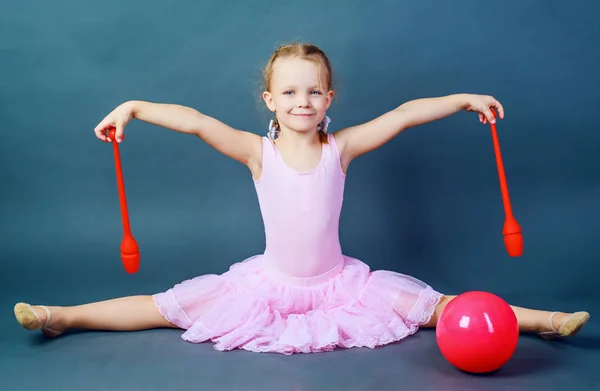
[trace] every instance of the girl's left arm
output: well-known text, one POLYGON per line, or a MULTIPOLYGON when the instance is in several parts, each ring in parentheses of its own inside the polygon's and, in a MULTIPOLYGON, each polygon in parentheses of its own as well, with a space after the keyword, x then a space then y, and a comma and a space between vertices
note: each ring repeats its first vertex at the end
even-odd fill
POLYGON ((366 123, 341 130, 335 133, 336 140, 343 164, 347 166, 354 158, 378 148, 392 139, 405 129, 437 120, 464 110, 478 112, 480 121, 485 124, 496 120, 490 108, 495 108, 498 112, 500 118, 504 118, 504 110, 501 104, 492 96, 467 94, 456 94, 448 96, 418 99, 410 101, 366 123))

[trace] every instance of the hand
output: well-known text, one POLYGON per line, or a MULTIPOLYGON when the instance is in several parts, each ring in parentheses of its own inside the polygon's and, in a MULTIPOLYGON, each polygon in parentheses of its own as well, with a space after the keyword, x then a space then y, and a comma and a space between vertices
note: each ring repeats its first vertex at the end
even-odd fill
POLYGON ((133 117, 133 108, 131 103, 127 102, 120 105, 110 113, 95 127, 94 131, 97 138, 105 142, 111 142, 112 140, 106 135, 106 131, 113 127, 116 128, 115 137, 117 142, 119 143, 123 140, 124 134, 124 128, 133 117))
POLYGON ((504 119, 504 110, 501 104, 495 98, 491 96, 481 95, 467 95, 467 102, 465 108, 466 111, 471 111, 478 112, 480 122, 484 124, 491 123, 495 123, 495 117, 490 108, 495 108, 497 111, 500 119, 504 119))

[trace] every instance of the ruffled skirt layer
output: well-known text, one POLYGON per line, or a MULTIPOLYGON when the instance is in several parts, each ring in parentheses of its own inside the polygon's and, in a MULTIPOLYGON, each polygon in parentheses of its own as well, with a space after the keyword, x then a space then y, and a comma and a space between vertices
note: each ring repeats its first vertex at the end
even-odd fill
POLYGON ((336 348, 367 347, 372 348, 398 341, 416 332, 420 326, 428 322, 442 294, 421 281, 410 276, 386 270, 373 271, 360 260, 345 256, 337 266, 325 274, 310 278, 295 278, 280 273, 266 264, 264 256, 258 255, 235 264, 224 274, 199 276, 176 285, 167 291, 152 295, 161 314, 171 323, 185 330, 182 337, 185 341, 196 343, 212 341, 216 350, 225 351, 238 348, 256 352, 273 352, 285 354, 330 351, 336 348))

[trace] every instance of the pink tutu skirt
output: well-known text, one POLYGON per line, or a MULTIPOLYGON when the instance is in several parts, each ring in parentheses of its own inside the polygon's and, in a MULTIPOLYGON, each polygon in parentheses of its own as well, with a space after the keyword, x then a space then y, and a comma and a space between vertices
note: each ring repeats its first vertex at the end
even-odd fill
POLYGON ((287 354, 330 351, 336 348, 367 347, 372 348, 398 341, 416 332, 420 326, 428 322, 442 294, 413 277, 386 270, 370 271, 369 266, 357 259, 344 256, 343 261, 326 273, 312 278, 296 278, 282 274, 266 265, 262 254, 235 264, 226 272, 220 275, 203 275, 183 282, 164 292, 152 295, 161 314, 171 323, 185 330, 181 338, 194 344, 212 340, 215 349, 225 351, 238 348, 256 352, 271 352, 287 354))

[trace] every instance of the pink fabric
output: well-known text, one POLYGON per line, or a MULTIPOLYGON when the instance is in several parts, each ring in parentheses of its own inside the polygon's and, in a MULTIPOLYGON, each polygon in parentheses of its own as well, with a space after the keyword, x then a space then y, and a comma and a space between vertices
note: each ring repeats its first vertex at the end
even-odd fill
POLYGON ((329 351, 337 347, 374 347, 398 341, 414 333, 429 320, 442 294, 423 282, 410 276, 386 270, 371 271, 363 261, 342 254, 338 236, 338 225, 342 204, 345 176, 342 171, 334 135, 328 134, 329 144, 323 144, 322 158, 318 166, 310 172, 298 173, 287 165, 270 139, 263 138, 263 175, 255 183, 265 227, 266 247, 264 252, 232 265, 228 271, 220 275, 202 275, 183 282, 166 291, 153 296, 159 311, 170 322, 185 330, 181 338, 194 343, 213 341, 215 349, 223 351, 239 348, 257 352, 274 352, 286 354, 329 351))
POLYGON ((266 246, 264 254, 268 264, 286 274, 301 277, 308 277, 318 275, 338 264, 343 257, 338 236, 339 221, 342 205, 345 180, 333 135, 328 134, 329 144, 323 144, 321 160, 317 167, 309 172, 299 173, 288 166, 271 140, 263 137, 263 161, 261 178, 255 184, 265 228, 266 246))

